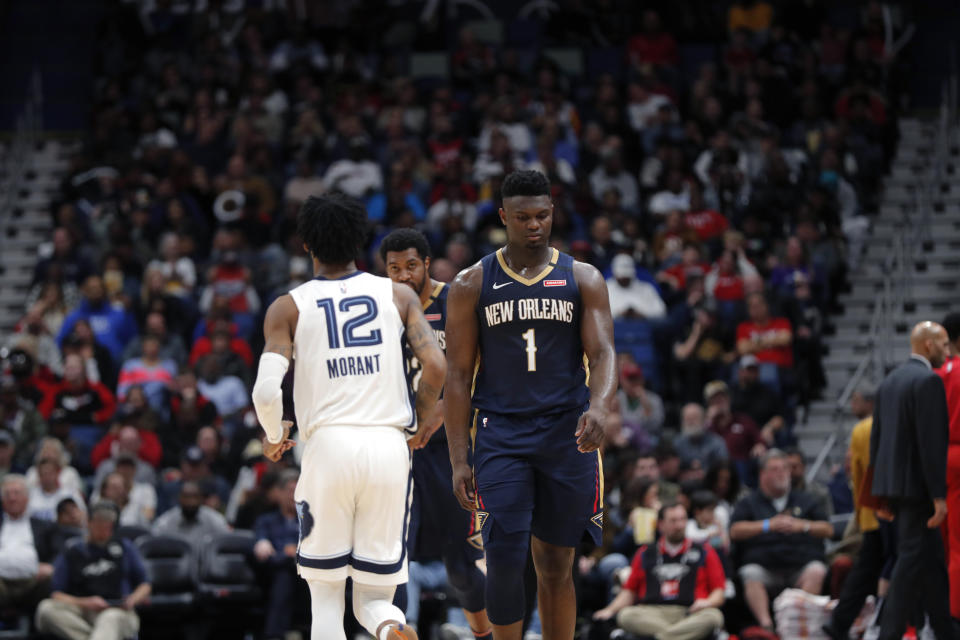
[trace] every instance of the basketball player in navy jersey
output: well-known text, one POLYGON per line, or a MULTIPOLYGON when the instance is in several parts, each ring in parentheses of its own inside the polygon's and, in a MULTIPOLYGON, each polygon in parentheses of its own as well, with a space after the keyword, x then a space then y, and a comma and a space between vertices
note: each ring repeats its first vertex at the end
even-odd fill
POLYGON ((573 640, 577 609, 572 574, 574 551, 586 531, 598 545, 602 534, 602 473, 598 453, 616 385, 613 327, 605 281, 595 268, 549 247, 553 208, 547 177, 533 170, 508 174, 503 183, 500 217, 507 230, 507 245, 460 273, 452 284, 448 297, 446 333, 448 368, 445 390, 445 419, 455 494, 464 509, 478 509, 487 565, 486 605, 496 640, 520 640, 524 610, 523 574, 528 547, 533 554, 543 635, 550 640, 573 640), (467 459, 473 425, 473 469, 467 459))
MULTIPOLYGON (((475 637, 483 639, 491 638, 491 627, 484 606, 484 576, 475 563, 482 557, 482 545, 473 514, 464 514, 450 489, 452 473, 448 454, 446 433, 442 428, 442 398, 437 405, 438 411, 420 425, 417 433, 408 443, 415 451, 413 458, 414 493, 408 542, 411 560, 440 555, 446 568, 448 579, 475 637)), ((425 318, 433 330, 440 346, 444 349, 448 285, 434 280, 429 276, 430 252, 427 240, 421 232, 411 229, 397 229, 384 238, 379 250, 388 276, 393 282, 409 285, 419 297, 425 318)), ((415 392, 418 387, 422 367, 411 352, 408 357, 408 372, 415 392)))

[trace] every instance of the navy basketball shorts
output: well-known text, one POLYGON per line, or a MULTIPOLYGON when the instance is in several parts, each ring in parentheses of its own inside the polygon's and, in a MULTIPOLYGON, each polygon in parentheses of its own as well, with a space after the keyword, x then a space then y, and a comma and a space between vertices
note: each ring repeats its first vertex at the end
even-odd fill
POLYGON ((461 507, 452 490, 452 471, 446 441, 433 437, 425 448, 413 452, 413 471, 414 489, 408 545, 411 560, 432 560, 441 557, 446 558, 451 554, 461 554, 470 564, 482 557, 482 544, 476 520, 475 513, 466 511, 461 507))
POLYGON ((534 416, 503 415, 482 410, 477 410, 474 449, 474 468, 476 480, 478 513, 484 543, 488 543, 493 521, 506 533, 530 532, 542 541, 559 546, 576 547, 586 531, 598 546, 602 543, 603 477, 599 452, 582 453, 578 451, 575 432, 584 408, 534 416))

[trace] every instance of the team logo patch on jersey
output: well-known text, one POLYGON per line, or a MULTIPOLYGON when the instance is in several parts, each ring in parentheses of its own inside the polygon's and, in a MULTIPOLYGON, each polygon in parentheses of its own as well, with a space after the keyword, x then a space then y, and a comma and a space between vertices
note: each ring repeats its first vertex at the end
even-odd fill
POLYGON ((566 286, 567 282, 565 279, 560 280, 544 280, 544 287, 553 287, 566 286))
POLYGON ((428 322, 433 321, 437 321, 441 320, 442 316, 442 314, 438 313, 434 313, 430 314, 425 314, 425 318, 428 322))
POLYGON ((597 526, 602 530, 603 528, 603 513, 602 511, 591 518, 591 522, 597 526))

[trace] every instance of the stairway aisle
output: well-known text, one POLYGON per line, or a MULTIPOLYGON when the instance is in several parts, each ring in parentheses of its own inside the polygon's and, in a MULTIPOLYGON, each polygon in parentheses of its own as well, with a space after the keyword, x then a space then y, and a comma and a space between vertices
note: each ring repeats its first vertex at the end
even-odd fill
MULTIPOLYGON (((10 331, 26 312, 25 301, 39 255, 39 249, 50 243, 53 223, 51 208, 54 198, 58 195, 61 182, 69 166, 69 156, 76 144, 48 140, 40 142, 31 154, 25 182, 17 194, 14 208, 3 217, 0 231, 3 235, 0 257, 0 337, 10 331)), ((0 158, 6 152, 5 147, 0 144, 0 158)))
MULTIPOLYGON (((845 312, 831 320, 836 328, 835 334, 824 338, 830 353, 823 358, 828 382, 822 401, 812 403, 807 424, 799 425, 796 432, 801 448, 810 457, 816 456, 836 426, 834 419, 838 399, 853 375, 864 354, 869 353, 869 328, 874 307, 883 290, 885 261, 894 249, 894 241, 912 230, 918 219, 915 191, 921 178, 930 172, 937 127, 936 120, 900 119, 900 141, 889 176, 885 179, 879 214, 873 221, 872 232, 859 270, 850 275, 851 291, 839 297, 845 312)), ((915 249, 909 290, 901 319, 889 348, 895 363, 909 356, 908 333, 915 323, 924 320, 940 321, 949 310, 960 310, 960 185, 949 180, 956 157, 956 149, 950 149, 944 183, 934 188, 930 241, 915 249)), ((828 460, 833 463, 842 461, 847 443, 847 437, 840 437, 828 460)), ((855 420, 845 406, 843 423, 848 433, 855 420)))

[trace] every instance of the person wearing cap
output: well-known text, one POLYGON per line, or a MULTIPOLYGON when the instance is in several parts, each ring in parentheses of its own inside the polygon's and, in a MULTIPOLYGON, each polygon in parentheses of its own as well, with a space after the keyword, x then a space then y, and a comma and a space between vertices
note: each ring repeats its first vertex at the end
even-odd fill
POLYGON ((632 257, 627 254, 618 254, 613 259, 611 265, 612 278, 607 280, 607 285, 612 315, 615 320, 624 319, 658 319, 666 316, 666 306, 655 286, 648 282, 638 280, 636 271, 637 267, 632 257))
POLYGON ((182 457, 179 472, 173 471, 170 475, 170 479, 161 485, 159 494, 160 502, 159 509, 164 511, 170 508, 182 490, 183 483, 194 482, 203 489, 206 502, 215 506, 225 505, 230 501, 231 485, 222 477, 213 473, 202 450, 195 444, 186 449, 182 457))
POLYGON ((199 548, 212 536, 227 532, 231 529, 224 516, 214 509, 203 504, 204 497, 199 482, 187 481, 181 485, 179 495, 179 504, 159 516, 153 524, 153 534, 158 535, 173 535, 185 538, 199 548))
POLYGON ((47 427, 43 417, 31 403, 19 395, 19 386, 15 378, 10 375, 3 375, 0 379, 0 429, 6 430, 13 439, 15 457, 16 463, 20 466, 25 466, 29 464, 33 448, 43 437, 46 433, 47 427))
POLYGON ((832 538, 834 531, 820 501, 808 492, 792 490, 787 456, 774 448, 761 455, 759 463, 759 488, 738 501, 731 516, 730 537, 737 546, 740 564, 739 573, 744 585, 744 596, 750 610, 759 625, 769 631, 774 628, 770 611, 770 599, 786 588, 798 588, 814 595, 820 595, 827 570, 824 560, 824 540, 832 538))
POLYGON ((68 640, 121 640, 135 636, 139 630, 139 618, 135 611, 136 606, 146 601, 152 591, 141 555, 135 545, 130 541, 113 537, 118 517, 116 506, 108 502, 102 502, 92 506, 87 536, 83 541, 68 546, 55 560, 51 585, 51 597, 40 602, 35 617, 36 627, 39 632, 68 640))
POLYGON ((735 464, 742 481, 750 486, 754 486, 753 482, 754 478, 752 459, 762 454, 773 441, 765 441, 760 430, 751 418, 742 414, 733 414, 729 389, 725 382, 715 379, 704 387, 704 399, 708 407, 706 419, 707 428, 724 439, 731 459, 735 464))
POLYGON ((662 399, 654 392, 645 388, 643 369, 631 359, 620 368, 620 389, 617 396, 623 427, 632 433, 632 442, 640 451, 655 445, 660 438, 664 420, 664 409, 662 399))
POLYGON ((760 427, 764 442, 772 443, 779 432, 783 431, 785 424, 782 399, 774 390, 759 380, 759 362, 754 354, 746 354, 740 358, 736 384, 731 393, 731 405, 734 413, 748 416, 760 427))
POLYGON ((29 516, 29 491, 24 477, 18 474, 7 474, 0 483, 0 501, 2 508, 0 515, 0 609, 12 606, 29 611, 48 593, 50 576, 54 573, 52 563, 60 548, 55 526, 51 522, 29 516))

